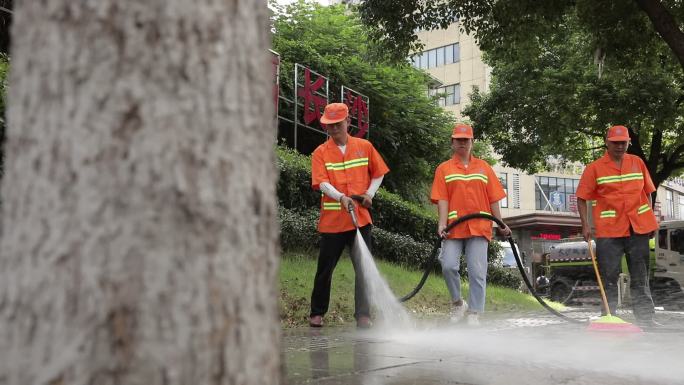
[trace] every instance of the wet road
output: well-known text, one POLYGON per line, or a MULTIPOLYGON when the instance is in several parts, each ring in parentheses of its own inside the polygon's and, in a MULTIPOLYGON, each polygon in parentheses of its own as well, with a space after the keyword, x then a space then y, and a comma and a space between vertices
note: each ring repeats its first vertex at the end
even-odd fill
MULTIPOLYGON (((363 384, 367 385, 394 384, 398 385, 417 384, 558 384, 581 385, 684 384, 684 313, 658 312, 658 320, 666 326, 659 332, 623 335, 594 333, 586 331, 584 325, 568 324, 545 314, 514 316, 491 315, 484 319, 481 327, 474 328, 437 321, 424 321, 409 329, 396 330, 378 325, 370 330, 357 330, 352 328, 288 329, 283 332, 284 384, 363 384)), ((596 314, 575 312, 572 317, 582 318, 596 314)), ((620 316, 629 320, 629 314, 620 316)))

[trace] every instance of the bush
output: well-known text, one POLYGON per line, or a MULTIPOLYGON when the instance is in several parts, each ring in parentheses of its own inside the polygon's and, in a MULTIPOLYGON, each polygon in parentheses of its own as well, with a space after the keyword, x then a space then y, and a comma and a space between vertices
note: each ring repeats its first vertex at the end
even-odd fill
POLYGON ((280 225, 280 242, 282 250, 303 250, 308 251, 318 248, 319 240, 319 234, 316 227, 318 218, 318 214, 317 210, 310 210, 302 212, 298 212, 281 206, 279 206, 278 214, 280 225))
POLYGON ((277 160, 277 167, 279 171, 279 178, 277 186, 277 193, 280 204, 286 208, 301 210, 317 209, 320 204, 320 193, 312 189, 311 184, 311 162, 310 157, 303 155, 292 149, 282 146, 278 146, 276 150, 277 160))
POLYGON ((408 267, 422 268, 431 255, 433 247, 431 243, 418 242, 409 236, 390 232, 380 228, 374 227, 372 232, 373 254, 379 258, 408 267))
POLYGON ((392 232, 408 235, 420 242, 433 243, 436 237, 437 223, 437 218, 436 214, 429 214, 415 204, 406 201, 397 195, 380 188, 373 201, 373 221, 377 226, 392 232))
POLYGON ((518 274, 517 270, 509 268, 498 266, 491 266, 491 264, 488 268, 487 281, 488 283, 500 286, 502 286, 514 289, 519 289, 523 283, 522 279, 518 274))

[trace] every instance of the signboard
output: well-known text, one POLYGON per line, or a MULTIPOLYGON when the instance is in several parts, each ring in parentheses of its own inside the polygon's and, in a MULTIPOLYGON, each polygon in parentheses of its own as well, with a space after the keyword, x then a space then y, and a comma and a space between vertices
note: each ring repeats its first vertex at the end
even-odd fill
POLYGON ((300 123, 299 108, 303 109, 303 127, 325 134, 327 134, 320 122, 320 118, 326 105, 328 104, 328 92, 329 82, 328 78, 308 68, 297 63, 295 66, 295 86, 294 143, 295 150, 297 147, 297 133, 300 123))
POLYGON ((341 100, 348 106, 351 120, 349 128, 349 133, 354 136, 367 139, 369 135, 369 98, 366 96, 348 87, 342 86, 341 91, 341 100))
POLYGON ((568 210, 572 212, 578 212, 577 200, 577 196, 574 194, 569 194, 568 197, 568 210))
POLYGON ((554 240, 561 240, 561 234, 545 233, 540 233, 539 235, 535 236, 531 236, 531 239, 535 239, 554 240))

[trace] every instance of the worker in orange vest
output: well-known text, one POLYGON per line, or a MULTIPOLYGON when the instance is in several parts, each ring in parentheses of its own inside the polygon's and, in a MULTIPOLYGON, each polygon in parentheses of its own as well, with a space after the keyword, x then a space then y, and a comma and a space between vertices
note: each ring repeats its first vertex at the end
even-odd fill
POLYGON ((594 224, 598 266, 605 285, 610 310, 613 315, 617 307, 618 283, 622 257, 625 253, 629 271, 632 303, 637 322, 644 326, 655 326, 654 315, 654 307, 649 285, 649 239, 658 227, 657 221, 652 209, 651 193, 656 190, 649 173, 641 158, 626 153, 630 143, 629 131, 625 126, 617 125, 609 128, 605 142, 607 150, 603 156, 586 167, 582 175, 576 192, 584 239, 588 242, 592 239, 591 227, 588 220, 586 201, 595 201, 595 207, 592 203, 592 215, 594 224))
MULTIPOLYGON (((348 107, 342 103, 327 104, 320 120, 325 126, 329 138, 312 153, 312 187, 322 192, 318 229, 321 234, 318 262, 311 299, 310 326, 320 328, 323 324, 322 318, 328 310, 333 271, 345 247, 352 247, 356 237, 356 228, 348 209, 353 208, 356 214, 359 229, 367 246, 371 248, 371 231, 372 223, 369 211, 374 196, 389 169, 378 152, 369 141, 349 135, 347 131, 350 121, 348 107), (360 205, 355 204, 350 196, 359 195, 363 198, 360 205)), ((359 262, 352 256, 352 261, 355 271, 355 316, 357 327, 366 328, 371 326, 370 310, 359 262)))
MULTIPOLYGON (((448 224, 465 215, 476 213, 487 213, 501 220, 499 201, 506 196, 499 180, 489 164, 485 161, 472 156, 473 138, 473 128, 467 124, 459 123, 453 129, 451 137, 452 157, 439 165, 436 169, 430 198, 432 202, 438 205, 438 235, 445 238, 439 258, 446 283, 452 299, 451 322, 459 322, 465 315, 468 325, 475 326, 479 325, 479 314, 484 312, 486 289, 486 280, 488 264, 487 257, 488 244, 492 236, 492 222, 487 219, 473 219, 457 225, 446 235, 444 231, 448 224), (469 302, 464 301, 461 297, 460 259, 465 253, 469 283, 469 302)), ((509 236, 511 232, 507 225, 499 231, 505 236, 509 236)))

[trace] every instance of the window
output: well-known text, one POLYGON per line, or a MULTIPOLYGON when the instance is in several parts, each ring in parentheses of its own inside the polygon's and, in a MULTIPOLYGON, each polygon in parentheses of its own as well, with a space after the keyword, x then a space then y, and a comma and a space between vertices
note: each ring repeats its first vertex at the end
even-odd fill
POLYGON ((535 200, 537 210, 552 211, 561 211, 570 212, 570 207, 571 195, 575 194, 577 187, 578 179, 537 176, 535 186, 535 200))
POLYGON ((460 102, 460 84, 453 84, 455 85, 450 85, 442 87, 436 88, 436 93, 445 94, 438 100, 438 104, 441 106, 459 104, 460 102))
POLYGON ((666 216, 670 218, 674 218, 674 207, 673 194, 672 190, 667 190, 666 193, 666 206, 665 210, 666 212, 666 216))
POLYGON ((678 207, 677 218, 680 219, 684 219, 684 195, 680 194, 678 194, 678 207))
POLYGON ((442 66, 444 65, 445 55, 445 48, 443 47, 436 49, 436 66, 442 66))
POLYGON ((667 243, 667 230, 665 229, 660 229, 658 235, 658 247, 662 249, 669 249, 669 247, 667 243))
POLYGON ((513 208, 520 208, 520 191, 519 174, 513 174, 512 183, 512 201, 513 208))
POLYGON ((682 254, 684 250, 684 230, 680 229, 673 229, 670 233, 670 250, 675 251, 682 254))
POLYGON ((508 196, 509 192, 508 187, 508 182, 507 173, 499 173, 498 178, 507 196, 503 198, 500 202, 501 207, 503 208, 507 208, 508 206, 508 196))
POLYGON ((459 43, 444 46, 417 53, 410 58, 410 60, 415 68, 426 69, 437 67, 458 62, 460 58, 459 43))
POLYGON ((446 48, 445 46, 445 62, 446 64, 450 64, 454 63, 454 50, 451 46, 447 46, 446 48))

